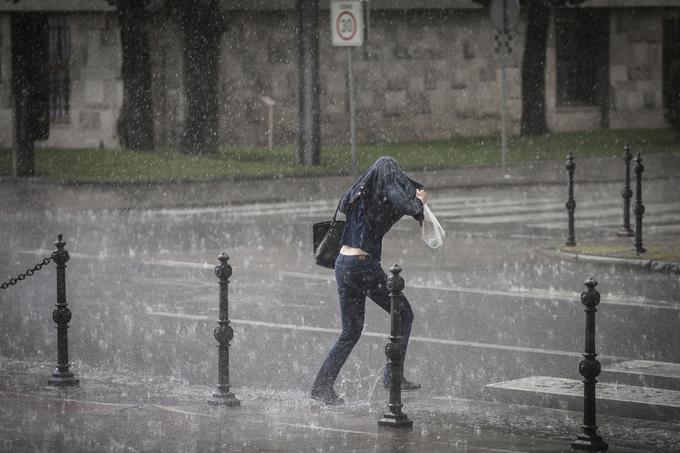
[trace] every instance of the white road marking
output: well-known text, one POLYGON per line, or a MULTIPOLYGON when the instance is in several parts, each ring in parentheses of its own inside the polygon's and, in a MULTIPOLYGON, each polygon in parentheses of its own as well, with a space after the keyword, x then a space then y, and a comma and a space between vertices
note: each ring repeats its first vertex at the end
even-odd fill
MULTIPOLYGON (((539 289, 537 288, 524 288, 521 290, 498 290, 478 288, 469 288, 457 286, 441 286, 425 285, 410 283, 406 287, 438 291, 488 295, 507 296, 514 298, 528 298, 554 301, 556 300, 573 301, 579 301, 580 293, 539 289)), ((601 303, 615 305, 643 307, 644 308, 656 308, 680 310, 680 302, 650 300, 645 298, 638 298, 620 295, 606 294, 601 294, 602 298, 601 303)), ((287 277, 327 281, 334 281, 335 279, 333 275, 279 271, 279 274, 287 277)))
MULTIPOLYGON (((537 348, 491 344, 487 343, 453 340, 419 336, 411 336, 409 341, 433 344, 438 344, 450 346, 458 346, 525 353, 532 353, 563 356, 572 358, 577 357, 582 357, 582 352, 574 352, 537 348)), ((340 333, 340 329, 328 328, 305 325, 298 325, 286 323, 279 323, 239 319, 230 319, 230 323, 256 327, 261 327, 290 330, 302 332, 311 332, 335 334, 336 335, 340 333)), ((206 321, 211 322, 215 321, 214 317, 184 313, 156 311, 148 310, 147 314, 151 316, 172 318, 177 319, 184 319, 194 321, 206 321)), ((362 336, 374 337, 383 339, 388 337, 388 333, 383 333, 363 331, 362 336)), ((601 355, 600 357, 609 360, 630 360, 626 358, 615 356, 601 355)))
POLYGON ((183 261, 169 260, 159 260, 152 259, 148 260, 142 260, 142 264, 153 265, 181 268, 206 269, 214 269, 216 266, 216 264, 204 263, 199 263, 183 261))
MULTIPOLYGON (((556 291, 537 288, 524 288, 520 290, 500 290, 454 286, 437 286, 412 283, 407 287, 430 290, 474 294, 506 296, 514 298, 526 298, 555 301, 556 300, 577 301, 580 294, 561 291, 556 291)), ((680 302, 655 300, 642 297, 632 297, 623 295, 603 294, 601 303, 614 305, 680 310, 680 302)), ((215 264, 170 260, 150 260, 142 260, 143 264, 180 268, 205 269, 215 269, 215 264)), ((279 271, 279 275, 296 278, 334 282, 334 274, 321 274, 279 271)), ((34 255, 44 255, 45 250, 40 249, 31 251, 21 250, 17 252, 34 255)), ((91 258, 102 259, 101 255, 79 254, 80 258, 91 258)), ((197 285, 206 286, 204 282, 196 282, 197 285)))

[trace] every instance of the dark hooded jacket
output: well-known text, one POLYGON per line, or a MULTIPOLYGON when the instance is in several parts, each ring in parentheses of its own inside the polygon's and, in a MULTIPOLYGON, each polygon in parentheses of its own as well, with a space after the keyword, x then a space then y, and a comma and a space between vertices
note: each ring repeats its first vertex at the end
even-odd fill
POLYGON ((380 158, 355 181, 342 197, 339 206, 339 210, 346 215, 346 223, 340 244, 362 249, 379 261, 381 257, 382 243, 383 236, 390 230, 393 225, 405 215, 411 215, 421 223, 423 219, 423 206, 421 201, 415 197, 417 189, 422 189, 422 185, 408 177, 393 158, 386 156, 380 158))

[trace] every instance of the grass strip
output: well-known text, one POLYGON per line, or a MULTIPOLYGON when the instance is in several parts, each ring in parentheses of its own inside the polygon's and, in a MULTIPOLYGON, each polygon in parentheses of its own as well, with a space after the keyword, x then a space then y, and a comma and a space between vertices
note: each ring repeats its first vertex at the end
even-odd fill
MULTIPOLYGON (((35 149, 36 175, 66 182, 97 183, 163 182, 238 178, 242 179, 297 176, 316 176, 349 174, 351 170, 351 151, 349 145, 324 145, 321 151, 321 165, 312 167, 295 164, 295 146, 289 145, 268 149, 264 147, 235 147, 221 150, 214 155, 193 156, 170 150, 134 151, 115 149, 61 149, 55 148, 35 149)), ((624 144, 629 143, 634 152, 651 153, 680 152, 680 133, 670 129, 628 129, 624 130, 599 130, 564 133, 553 133, 537 137, 510 137, 508 148, 508 161, 564 159, 570 150, 578 157, 621 155, 624 144)), ((497 165, 501 162, 498 137, 456 137, 445 140, 438 140, 359 145, 358 150, 359 169, 365 168, 381 155, 392 155, 406 170, 436 170, 467 166, 497 165)), ((12 149, 0 149, 0 176, 12 175, 12 149)))

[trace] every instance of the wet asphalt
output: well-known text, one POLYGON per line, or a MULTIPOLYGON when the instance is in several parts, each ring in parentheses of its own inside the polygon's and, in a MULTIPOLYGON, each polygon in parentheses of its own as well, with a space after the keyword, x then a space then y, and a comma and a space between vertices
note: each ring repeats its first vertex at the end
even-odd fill
MULTIPOLYGON (((95 188, 108 199, 127 200, 129 205, 68 202, 58 206, 35 202, 37 191, 20 204, 22 188, 3 180, 13 198, 3 200, 0 227, 6 252, 0 258, 3 279, 28 268, 52 250, 57 231, 63 233, 71 256, 67 271, 68 300, 74 316, 69 331, 73 372, 85 376, 81 389, 63 396, 45 388, 40 377, 55 359, 54 328, 51 317, 55 296, 53 265, 0 294, 0 349, 3 361, 3 449, 17 451, 86 451, 171 450, 180 451, 472 451, 568 451, 570 425, 578 433, 579 415, 569 411, 524 414, 484 400, 484 384, 539 374, 577 379, 583 343, 584 316, 579 298, 585 277, 593 275, 603 296, 598 316, 597 347, 602 363, 631 358, 679 363, 680 283, 676 277, 625 266, 565 261, 553 253, 565 241, 564 187, 554 183, 440 187, 431 191, 431 207, 448 233, 442 250, 430 251, 420 239, 417 222, 404 218, 385 239, 383 266, 399 263, 415 316, 405 375, 425 386, 418 395, 405 397, 405 411, 413 410, 416 429, 406 436, 378 432, 374 422, 387 403, 387 392, 379 386, 389 325, 388 315, 369 301, 363 335, 335 386, 348 402, 348 407, 330 410, 311 406, 305 395, 324 355, 339 331, 340 320, 332 272, 312 264, 310 225, 331 215, 335 202, 331 189, 314 191, 310 181, 272 181, 259 200, 206 203, 181 201, 143 208, 129 203, 129 188, 95 188), (217 381, 216 348, 212 334, 218 315, 218 284, 213 270, 220 252, 228 253, 233 270, 230 285, 230 316, 235 333, 231 349, 231 384, 244 403, 236 412, 214 412, 203 406, 202 398, 217 381), (555 418, 554 429, 541 425, 546 418, 555 418), (159 381, 168 396, 156 395, 159 381), (284 200, 271 200, 271 192, 284 200)), ((619 192, 618 182, 582 182, 577 188, 577 241, 587 243, 617 243, 619 192), (583 227, 579 228, 578 208, 584 208, 583 227)), ((645 194, 651 224, 648 244, 678 244, 680 229, 676 221, 677 181, 672 172, 649 182, 645 194)), ((646 436, 619 434, 617 426, 643 426, 626 419, 600 425, 618 447, 673 449, 673 424, 648 429, 646 436)), ((91 188, 67 188, 85 201, 91 188)), ((330 184, 342 187, 346 180, 335 177, 330 184)))

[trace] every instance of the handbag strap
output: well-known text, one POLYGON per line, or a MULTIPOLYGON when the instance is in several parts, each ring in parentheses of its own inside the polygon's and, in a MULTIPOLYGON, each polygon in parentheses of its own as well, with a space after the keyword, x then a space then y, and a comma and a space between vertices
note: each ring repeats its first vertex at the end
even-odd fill
POLYGON ((334 225, 336 221, 337 214, 339 210, 340 205, 342 201, 342 197, 339 201, 334 214, 332 220, 331 224, 334 225))

